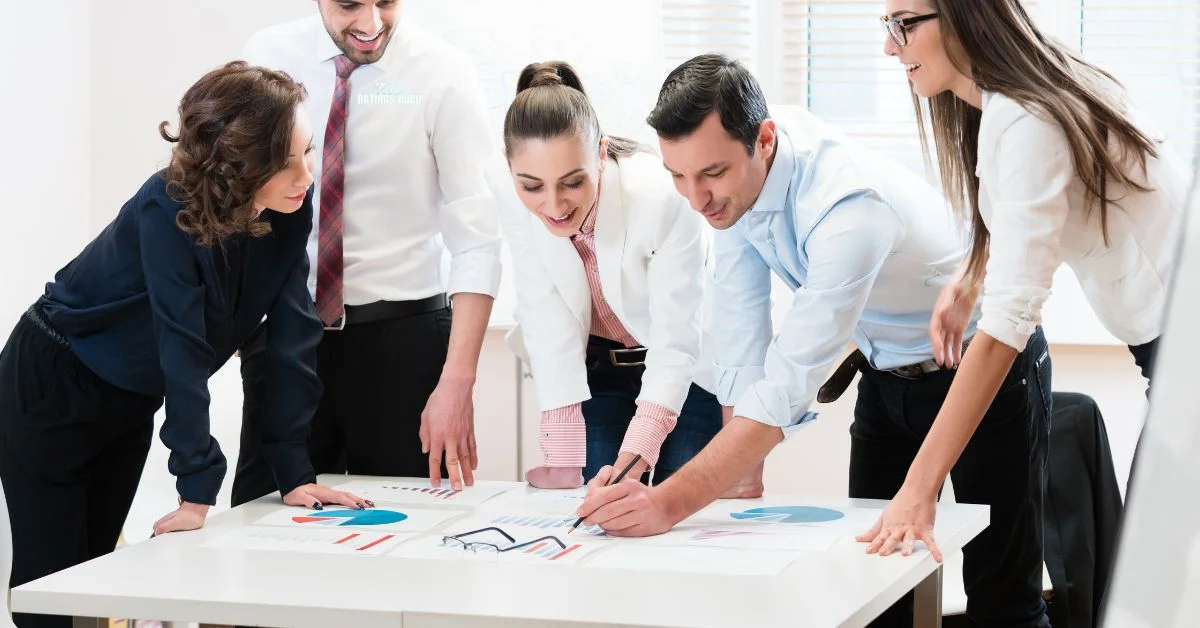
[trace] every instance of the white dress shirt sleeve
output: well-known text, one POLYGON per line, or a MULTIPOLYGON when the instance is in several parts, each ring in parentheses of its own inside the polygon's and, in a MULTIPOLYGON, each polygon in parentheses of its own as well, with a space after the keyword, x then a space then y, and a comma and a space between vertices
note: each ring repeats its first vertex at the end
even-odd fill
POLYGON ((494 154, 483 95, 471 64, 465 60, 456 68, 448 67, 446 71, 455 78, 445 86, 431 113, 429 135, 442 197, 440 219, 444 244, 452 257, 447 290, 450 295, 460 292, 476 293, 496 297, 499 288, 501 271, 501 243, 494 199, 488 187, 485 174, 487 162, 494 154))
POLYGON ((771 271, 752 244, 735 227, 714 232, 714 265, 711 333, 713 338, 718 401, 724 406, 733 406, 751 384, 763 379, 765 355, 773 334, 771 315, 771 271))
POLYGON ((664 213, 666 238, 657 244, 648 262, 649 303, 650 325, 647 340, 646 369, 642 377, 642 387, 637 401, 655 403, 679 414, 691 385, 700 351, 701 335, 701 317, 704 299, 705 261, 707 249, 703 236, 703 219, 686 205, 686 200, 677 194, 671 194, 672 210, 664 213))
POLYGON ((1030 114, 1020 117, 1000 134, 995 144, 994 180, 983 181, 992 204, 989 223, 990 243, 982 301, 982 317, 977 328, 1018 351, 1023 351, 1029 338, 1041 322, 1043 305, 1050 293, 1053 277, 1061 261, 1059 250, 1069 210, 1068 189, 1075 176, 1069 144, 1061 127, 1030 114))
POLYGON ((866 305, 878 273, 903 236, 903 225, 891 207, 871 195, 858 195, 840 201, 813 230, 804 245, 809 262, 806 283, 795 292, 792 306, 782 322, 779 334, 772 340, 766 352, 765 377, 752 385, 738 399, 734 414, 783 429, 785 436, 816 415, 808 411, 818 390, 848 343, 866 305))

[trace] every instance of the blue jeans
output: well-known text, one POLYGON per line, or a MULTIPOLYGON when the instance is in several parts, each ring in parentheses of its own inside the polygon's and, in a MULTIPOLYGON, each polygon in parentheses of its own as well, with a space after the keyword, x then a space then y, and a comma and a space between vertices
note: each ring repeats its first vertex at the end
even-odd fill
MULTIPOLYGON (((636 410, 636 400, 641 390, 641 378, 646 368, 639 366, 616 366, 605 360, 597 360, 588 367, 588 382, 592 398, 583 402, 582 409, 586 424, 587 460, 584 470, 585 482, 594 477, 601 467, 615 463, 626 431, 636 410)), ((697 385, 692 384, 675 427, 668 436, 659 452, 659 458, 653 473, 653 482, 661 483, 705 447, 722 426, 721 407, 715 396, 697 385)), ((589 343, 589 354, 595 349, 605 351, 617 345, 611 341, 593 337, 589 343)))

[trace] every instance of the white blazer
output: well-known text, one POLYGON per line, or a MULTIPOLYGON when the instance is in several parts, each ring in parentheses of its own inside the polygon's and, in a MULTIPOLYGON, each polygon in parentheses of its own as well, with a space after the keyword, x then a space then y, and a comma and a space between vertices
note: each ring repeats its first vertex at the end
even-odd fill
MULTIPOLYGON (((647 350, 639 400, 653 402, 679 413, 692 382, 710 391, 715 388, 711 355, 702 354, 702 324, 710 242, 702 217, 690 208, 655 155, 639 153, 617 160, 608 160, 602 175, 594 238, 602 294, 621 323, 647 350)), ((515 269, 518 326, 507 337, 510 348, 532 366, 540 410, 549 410, 588 400, 590 396, 584 356, 591 326, 591 295, 582 261, 570 238, 552 236, 541 221, 520 202, 509 173, 492 170, 488 177, 497 201, 503 231, 515 269)))
POLYGON ((1171 271, 1175 261, 1180 222, 1185 208, 1188 179, 1163 137, 1131 110, 1131 118, 1158 146, 1159 158, 1148 159, 1146 177, 1135 177, 1153 189, 1147 193, 1109 181, 1107 195, 1116 200, 1108 205, 1108 244, 1101 229, 1098 210, 1087 210, 1085 188, 1075 172, 1065 132, 1051 119, 1035 114, 1001 93, 984 93, 978 147, 979 206, 992 238, 979 329, 1020 351, 1040 319, 1042 303, 1049 295, 1054 273, 1062 262, 1072 268, 1088 301, 1105 327, 1124 343, 1137 346, 1160 336, 1171 271))

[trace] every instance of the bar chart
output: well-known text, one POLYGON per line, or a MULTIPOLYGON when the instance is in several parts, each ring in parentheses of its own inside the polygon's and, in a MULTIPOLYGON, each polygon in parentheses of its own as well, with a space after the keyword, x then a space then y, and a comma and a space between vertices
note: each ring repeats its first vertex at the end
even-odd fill
MULTIPOLYGON (((563 528, 569 528, 575 521, 576 517, 557 517, 514 515, 503 515, 492 519, 492 523, 502 526, 516 526, 542 529, 563 528)), ((597 526, 591 525, 581 525, 575 533, 582 533, 586 535, 604 535, 603 530, 597 526)))

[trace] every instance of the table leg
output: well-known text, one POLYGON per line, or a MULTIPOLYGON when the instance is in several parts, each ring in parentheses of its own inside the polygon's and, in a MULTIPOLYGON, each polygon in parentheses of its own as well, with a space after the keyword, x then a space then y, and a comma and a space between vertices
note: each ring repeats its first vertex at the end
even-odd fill
POLYGON ((72 628, 104 628, 106 621, 99 618, 83 617, 72 617, 72 628))
POLYGON ((942 589, 943 569, 940 563, 935 570, 914 588, 914 628, 942 628, 942 589))

